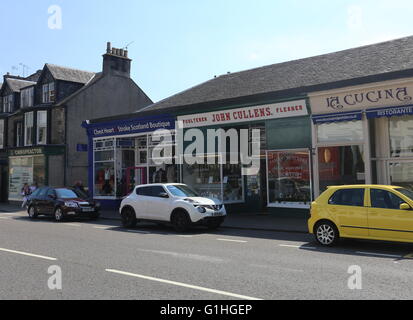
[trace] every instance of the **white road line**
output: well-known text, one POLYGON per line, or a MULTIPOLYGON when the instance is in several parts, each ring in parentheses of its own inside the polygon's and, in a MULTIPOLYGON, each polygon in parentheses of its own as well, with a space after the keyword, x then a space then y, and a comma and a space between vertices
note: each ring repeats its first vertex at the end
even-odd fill
POLYGON ((150 234, 150 232, 143 231, 133 230, 126 230, 126 231, 131 233, 146 234, 150 234))
POLYGON ((178 237, 187 238, 191 238, 194 236, 188 235, 177 235, 178 237))
POLYGON ((107 272, 123 275, 153 281, 183 287, 207 292, 216 294, 223 295, 239 299, 248 300, 262 300, 262 299, 246 296, 218 290, 187 284, 168 280, 141 275, 117 270, 110 269, 106 269, 107 272))
POLYGON ((247 241, 237 240, 229 239, 225 239, 219 238, 216 240, 221 241, 231 242, 242 243, 247 243, 247 241))
POLYGON ((0 251, 22 255, 31 257, 43 259, 53 261, 57 261, 57 259, 55 258, 44 256, 34 254, 18 251, 1 248, 0 247, 0 251))
POLYGON ((393 258, 403 258, 403 256, 399 255, 382 254, 378 253, 368 252, 362 252, 358 251, 355 253, 363 255, 376 256, 386 257, 393 258))
POLYGON ((0 217, 1 220, 13 220, 9 217, 0 217))
POLYGON ((282 244, 278 246, 281 246, 279 247, 295 248, 306 249, 315 250, 318 248, 314 247, 309 247, 301 245, 286 245, 282 244))
POLYGON ((82 225, 69 223, 64 223, 66 224, 62 224, 63 226, 78 227, 82 227, 82 225))
POLYGON ((98 229, 104 230, 108 230, 114 227, 107 227, 97 226, 93 226, 93 228, 98 229))

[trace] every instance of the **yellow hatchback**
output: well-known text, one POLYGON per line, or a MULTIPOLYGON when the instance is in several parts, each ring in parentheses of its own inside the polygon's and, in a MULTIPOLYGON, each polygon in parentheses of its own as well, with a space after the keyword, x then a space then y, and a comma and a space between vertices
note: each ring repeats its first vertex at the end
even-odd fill
POLYGON ((407 189, 395 186, 373 185, 352 185, 350 186, 338 186, 330 187, 311 205, 311 217, 308 222, 309 232, 315 235, 317 242, 324 246, 334 246, 340 238, 351 238, 406 242, 413 242, 413 192, 407 189))

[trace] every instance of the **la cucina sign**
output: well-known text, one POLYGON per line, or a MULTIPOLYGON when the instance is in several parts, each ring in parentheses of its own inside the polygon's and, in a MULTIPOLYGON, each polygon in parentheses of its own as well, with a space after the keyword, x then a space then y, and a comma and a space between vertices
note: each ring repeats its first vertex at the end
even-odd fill
POLYGON ((413 81, 408 82, 398 83, 385 83, 367 86, 354 87, 333 91, 311 94, 310 97, 311 108, 313 114, 334 113, 353 111, 380 107, 401 106, 413 103, 413 81))

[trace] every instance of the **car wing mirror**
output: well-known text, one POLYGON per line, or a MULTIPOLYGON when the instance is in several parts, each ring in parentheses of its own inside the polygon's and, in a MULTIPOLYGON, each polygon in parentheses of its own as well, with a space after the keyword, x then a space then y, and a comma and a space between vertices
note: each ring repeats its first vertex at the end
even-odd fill
POLYGON ((161 194, 160 192, 159 197, 164 198, 169 198, 169 197, 168 193, 164 192, 162 193, 161 194))
POLYGON ((402 203, 400 206, 400 210, 410 210, 412 209, 410 205, 406 203, 402 203))

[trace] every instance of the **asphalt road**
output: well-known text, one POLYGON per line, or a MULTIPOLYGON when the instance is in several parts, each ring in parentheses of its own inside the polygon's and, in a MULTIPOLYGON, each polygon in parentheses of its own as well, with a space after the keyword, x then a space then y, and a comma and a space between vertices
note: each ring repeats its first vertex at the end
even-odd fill
POLYGON ((97 221, 79 220, 58 224, 44 217, 32 222, 24 213, 0 214, 0 299, 112 299, 155 300, 230 300, 257 299, 272 300, 295 299, 413 299, 413 245, 349 240, 342 241, 338 247, 325 249, 317 246, 310 235, 289 233, 222 229, 212 233, 203 228, 195 229, 186 235, 178 234, 168 227, 143 225, 127 230, 120 228, 117 221, 97 221), (62 274, 62 290, 52 290, 48 287, 49 279, 55 274, 48 274, 50 266, 58 266, 62 274), (361 290, 352 290, 348 287, 350 266, 359 266, 361 274, 361 290))

